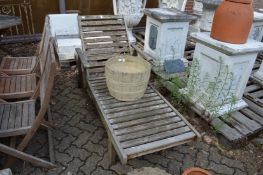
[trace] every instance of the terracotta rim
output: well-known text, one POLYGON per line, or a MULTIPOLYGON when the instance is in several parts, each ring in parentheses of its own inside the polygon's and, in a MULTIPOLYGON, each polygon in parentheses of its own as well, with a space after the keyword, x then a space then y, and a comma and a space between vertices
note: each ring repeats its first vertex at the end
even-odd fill
POLYGON ((196 172, 200 172, 205 174, 206 175, 213 175, 211 173, 203 169, 197 167, 193 167, 191 168, 190 168, 185 171, 184 171, 183 175, 189 175, 191 173, 196 172))
POLYGON ((227 0, 227 1, 239 3, 247 4, 251 4, 252 2, 252 0, 227 0))

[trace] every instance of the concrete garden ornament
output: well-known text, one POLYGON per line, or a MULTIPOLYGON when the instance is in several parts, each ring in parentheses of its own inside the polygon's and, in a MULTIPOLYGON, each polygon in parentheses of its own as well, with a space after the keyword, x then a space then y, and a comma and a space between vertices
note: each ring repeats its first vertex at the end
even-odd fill
POLYGON ((147 1, 148 0, 113 0, 114 12, 115 15, 124 15, 125 21, 128 29, 128 38, 130 43, 132 43, 136 42, 136 40, 132 33, 132 28, 137 25, 138 25, 140 21, 143 16, 143 11, 146 5, 147 1))

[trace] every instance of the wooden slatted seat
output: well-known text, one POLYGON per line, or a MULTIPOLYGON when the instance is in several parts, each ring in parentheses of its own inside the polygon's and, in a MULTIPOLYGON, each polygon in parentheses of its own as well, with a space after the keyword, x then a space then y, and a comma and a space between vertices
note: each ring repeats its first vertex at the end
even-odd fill
POLYGON ((36 90, 36 86, 37 82, 36 78, 36 74, 26 74, 24 75, 5 76, 1 76, 0 79, 0 98, 5 99, 10 99, 25 98, 29 98, 33 95, 36 90))
POLYGON ((43 73, 40 80, 40 94, 39 92, 40 100, 40 108, 36 116, 35 108, 36 100, 32 100, 15 102, 6 102, 0 99, 0 151, 12 157, 8 157, 6 163, 6 167, 10 167, 15 161, 14 157, 27 161, 35 165, 40 166, 46 168, 55 168, 54 164, 28 154, 23 151, 29 143, 32 138, 41 124, 44 120, 44 117, 48 107, 54 80, 54 77, 56 73, 56 62, 55 60, 53 44, 49 44, 48 54, 46 54, 47 58, 44 67, 43 73), (10 147, 1 143, 1 138, 6 137, 11 137, 11 140, 14 140, 15 136, 19 136, 20 135, 25 135, 21 142, 17 145, 17 148, 15 143, 11 144, 15 147, 10 147))
POLYGON ((149 85, 143 97, 137 101, 127 102, 122 102, 117 100, 110 95, 107 88, 104 75, 105 67, 105 61, 117 54, 123 54, 123 50, 128 54, 130 53, 123 17, 119 16, 81 16, 79 21, 83 44, 84 54, 80 49, 76 49, 80 75, 82 83, 87 89, 89 94, 94 101, 107 131, 109 138, 109 152, 111 156, 111 161, 114 161, 115 150, 122 163, 126 164, 128 160, 136 157, 155 152, 195 140, 201 136, 191 125, 153 86, 149 85), (111 49, 106 49, 108 47, 111 49))
POLYGON ((0 66, 0 72, 2 72, 8 75, 19 75, 24 74, 37 73, 38 68, 39 64, 39 60, 42 58, 45 58, 45 55, 44 55, 47 51, 47 46, 49 42, 49 37, 51 36, 48 22, 48 18, 46 18, 44 27, 41 41, 39 46, 36 51, 36 56, 24 57, 13 57, 9 56, 3 57, 0 66))

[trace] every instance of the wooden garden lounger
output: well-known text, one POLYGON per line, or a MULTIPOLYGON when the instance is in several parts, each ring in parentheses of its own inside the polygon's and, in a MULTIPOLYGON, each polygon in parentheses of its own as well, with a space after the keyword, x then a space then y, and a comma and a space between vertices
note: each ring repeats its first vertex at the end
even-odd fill
MULTIPOLYGON (((39 86, 37 80, 37 73, 23 72, 24 71, 21 72, 22 69, 12 69, 12 73, 11 74, 21 73, 25 73, 26 74, 16 75, 3 75, 3 72, 0 77, 0 98, 7 100, 11 99, 28 98, 32 97, 35 92, 38 91, 39 86)), ((44 27, 44 32, 43 37, 41 42, 42 42, 40 50, 39 57, 38 62, 39 60, 38 67, 40 64, 40 70, 39 74, 41 74, 43 70, 43 66, 47 57, 48 56, 46 56, 51 35, 49 27, 47 23, 45 29, 44 27)), ((16 63, 17 65, 13 66, 16 67, 20 67, 20 64, 25 65, 27 65, 27 62, 32 58, 29 58, 13 57, 9 59, 16 63)), ((9 73, 11 72, 5 71, 4 72, 5 73, 9 73)), ((3 59, 7 60, 8 58, 3 59)), ((6 63, 5 61, 3 62, 6 63)))
MULTIPOLYGON (((0 106, 0 139, 6 137, 11 137, 12 141, 15 136, 24 135, 26 136, 21 141, 16 148, 10 147, 1 143, 0 144, 0 151, 10 156, 24 160, 29 162, 35 165, 40 166, 47 168, 53 168, 56 166, 49 162, 35 157, 25 153, 23 151, 29 143, 32 138, 36 132, 44 118, 44 116, 47 110, 50 98, 53 85, 54 77, 56 73, 56 65, 54 56, 53 45, 50 45, 43 73, 43 75, 40 80, 40 102, 41 108, 36 116, 35 106, 36 102, 35 100, 31 100, 15 102, 9 102, 11 103, 1 101, 0 106)), ((10 166, 14 162, 14 158, 9 158, 7 162, 7 166, 10 166)))
POLYGON ((140 156, 162 150, 192 141, 200 137, 199 133, 184 118, 153 86, 149 85, 144 96, 139 100, 131 102, 122 102, 117 100, 110 95, 107 88, 104 75, 104 69, 105 61, 115 54, 119 54, 124 52, 129 53, 129 44, 128 44, 125 24, 122 16, 80 16, 79 21, 82 38, 84 54, 80 49, 76 49, 77 53, 76 55, 79 63, 79 69, 81 74, 82 80, 87 82, 87 86, 88 92, 94 101, 107 131, 109 138, 109 150, 112 162, 114 158, 115 151, 123 164, 127 164, 127 160, 140 156))
POLYGON ((46 46, 49 42, 48 43, 48 38, 50 35, 48 24, 48 18, 46 18, 41 41, 39 46, 37 47, 36 56, 26 57, 13 57, 9 56, 3 57, 0 66, 0 72, 2 72, 8 75, 17 75, 34 73, 38 70, 39 62, 40 57, 46 52, 47 48, 46 46))

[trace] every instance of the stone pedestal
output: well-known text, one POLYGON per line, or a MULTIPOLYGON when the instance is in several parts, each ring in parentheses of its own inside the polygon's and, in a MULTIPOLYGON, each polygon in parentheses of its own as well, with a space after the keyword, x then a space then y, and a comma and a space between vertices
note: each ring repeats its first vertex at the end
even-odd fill
POLYGON ((159 0, 158 3, 159 4, 159 8, 175 8, 179 10, 184 11, 185 9, 185 5, 186 7, 187 0, 159 0))
POLYGON ((162 66, 165 60, 180 59, 184 60, 184 53, 189 25, 189 22, 196 17, 187 14, 176 9, 166 8, 154 8, 152 9, 145 9, 144 11, 147 16, 146 28, 145 39, 144 51, 148 54, 154 58, 154 64, 162 66))
POLYGON ((189 77, 187 87, 183 92, 190 92, 189 89, 191 90, 192 94, 190 98, 194 103, 197 109, 204 111, 214 116, 220 116, 230 112, 238 110, 247 106, 247 104, 242 99, 243 94, 257 56, 258 52, 263 50, 263 43, 249 39, 247 43, 241 45, 225 43, 212 39, 208 33, 196 33, 191 35, 197 42, 194 54, 194 58, 196 65, 192 66, 190 79, 189 77), (233 100, 233 95, 235 98, 235 103, 233 100), (196 68, 196 72, 192 71, 196 68))
POLYGON ((254 13, 254 19, 253 23, 249 36, 249 38, 259 41, 262 41, 263 33, 263 13, 255 12, 254 13))
POLYGON ((202 16, 200 20, 200 27, 201 31, 211 32, 209 31, 211 31, 214 15, 216 8, 220 5, 223 0, 196 0, 199 2, 203 4, 203 9, 202 16))

